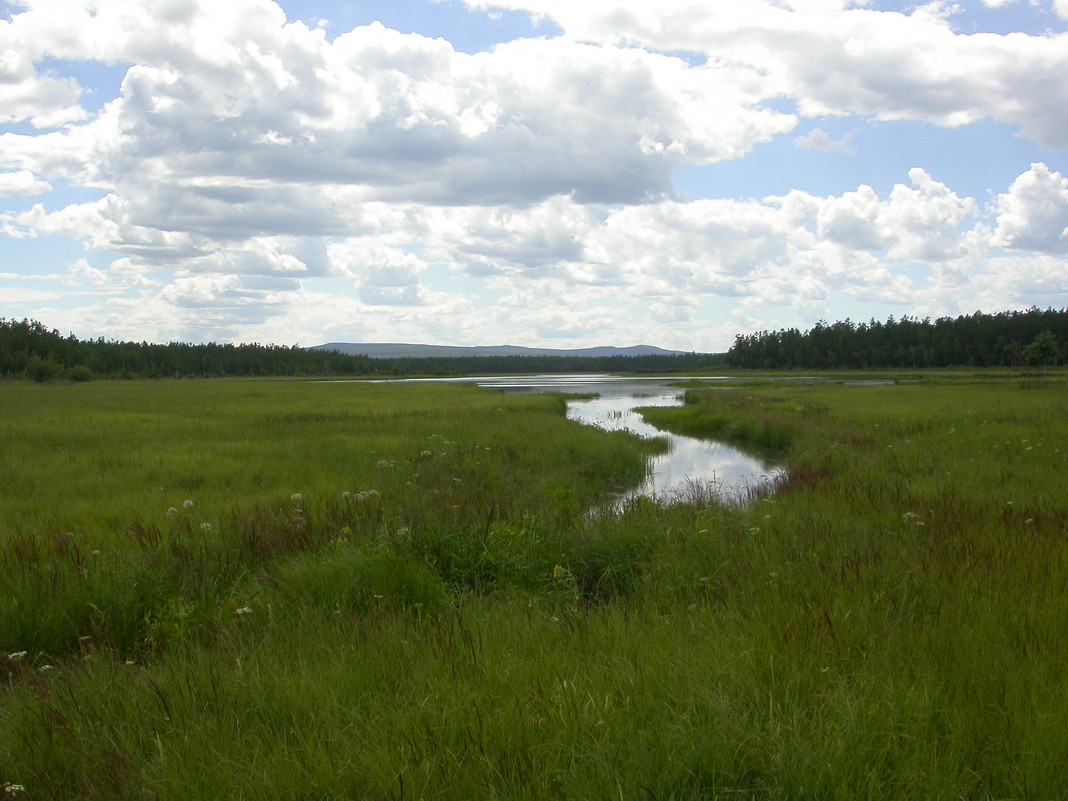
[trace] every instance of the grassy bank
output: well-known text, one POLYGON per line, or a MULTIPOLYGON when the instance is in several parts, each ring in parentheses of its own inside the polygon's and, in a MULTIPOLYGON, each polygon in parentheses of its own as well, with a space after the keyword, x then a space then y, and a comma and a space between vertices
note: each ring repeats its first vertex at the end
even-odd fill
POLYGON ((556 397, 501 395, 465 387, 218 381, 0 387, 5 503, 0 509, 0 672, 0 779, 25 798, 516 798, 735 799, 1058 798, 1068 795, 1063 727, 1068 718, 1068 546, 1066 539, 1068 388, 1054 380, 1039 389, 1008 381, 958 381, 880 387, 768 385, 690 392, 686 408, 649 411, 657 423, 685 433, 714 433, 779 449, 794 468, 780 494, 740 507, 635 503, 621 517, 584 514, 594 497, 642 473, 642 444, 568 423, 556 397))

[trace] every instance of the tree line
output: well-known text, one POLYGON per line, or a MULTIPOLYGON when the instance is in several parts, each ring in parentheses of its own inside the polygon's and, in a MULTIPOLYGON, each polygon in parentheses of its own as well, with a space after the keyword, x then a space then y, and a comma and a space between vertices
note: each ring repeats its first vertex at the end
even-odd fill
POLYGON ((1019 367, 1029 363, 1048 365, 1057 363, 1062 355, 1059 344, 1068 341, 1068 310, 1032 309, 988 314, 981 313, 936 319, 904 317, 896 321, 892 316, 885 322, 855 323, 848 319, 830 324, 823 320, 805 332, 795 328, 738 335, 725 356, 730 367, 754 369, 848 369, 882 367, 900 368, 987 367, 1019 367))
POLYGON ((64 336, 34 320, 7 320, 0 317, 0 376, 30 378, 41 381, 55 379, 86 380, 96 377, 121 378, 335 375, 363 375, 373 370, 369 357, 346 355, 331 351, 312 351, 296 346, 249 344, 194 344, 178 342, 163 344, 96 339, 80 340, 72 334, 64 336))
POLYGON ((676 373, 723 365, 723 354, 700 354, 596 357, 499 355, 495 356, 396 358, 383 359, 297 346, 173 342, 165 344, 98 339, 82 341, 72 334, 64 336, 36 321, 0 319, 0 377, 19 377, 42 381, 61 379, 78 381, 96 378, 171 378, 249 376, 351 376, 474 375, 564 372, 676 373))

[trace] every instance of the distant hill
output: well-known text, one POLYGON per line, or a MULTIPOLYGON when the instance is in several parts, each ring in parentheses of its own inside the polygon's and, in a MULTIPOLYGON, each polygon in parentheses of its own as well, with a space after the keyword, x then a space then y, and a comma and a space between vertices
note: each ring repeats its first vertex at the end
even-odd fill
POLYGON ((307 348, 311 350, 334 351, 349 355, 364 355, 375 358, 477 357, 484 356, 557 356, 598 358, 624 356, 669 356, 686 355, 686 352, 669 350, 647 345, 637 345, 629 347, 600 347, 577 349, 562 349, 532 348, 508 345, 494 346, 452 346, 397 343, 355 343, 333 342, 307 348))

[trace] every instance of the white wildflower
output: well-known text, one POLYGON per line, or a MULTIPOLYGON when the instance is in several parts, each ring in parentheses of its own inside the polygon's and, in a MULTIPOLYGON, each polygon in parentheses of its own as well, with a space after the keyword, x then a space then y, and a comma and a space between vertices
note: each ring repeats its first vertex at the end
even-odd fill
POLYGON ((248 614, 252 612, 252 608, 245 606, 247 607, 241 607, 234 610, 234 614, 239 616, 248 614))
POLYGON ((200 529, 206 532, 210 532, 212 528, 211 524, 207 522, 200 523, 200 529))
POLYGON ((27 651, 18 651, 18 652, 9 653, 8 658, 12 661, 19 661, 27 655, 27 651))
POLYGON ((188 500, 183 501, 183 507, 187 509, 192 507, 194 504, 192 500, 190 499, 186 499, 188 500))
POLYGON ((167 508, 166 513, 169 517, 170 516, 177 514, 177 510, 176 508, 172 506, 167 508))
POLYGON ((296 503, 302 501, 303 497, 301 493, 293 493, 290 500, 296 503))

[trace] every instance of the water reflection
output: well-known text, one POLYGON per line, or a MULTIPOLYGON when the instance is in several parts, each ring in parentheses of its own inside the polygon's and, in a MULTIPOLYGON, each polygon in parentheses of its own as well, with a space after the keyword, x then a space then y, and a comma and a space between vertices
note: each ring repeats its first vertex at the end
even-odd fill
POLYGON ((647 476, 640 486, 620 493, 614 501, 616 506, 624 505, 633 497, 648 496, 667 502, 714 494, 727 502, 744 498, 750 490, 766 486, 783 472, 783 467, 745 453, 724 443, 682 436, 660 430, 645 421, 635 409, 645 406, 678 406, 683 404, 683 390, 669 384, 678 380, 627 378, 609 375, 545 375, 530 377, 499 377, 476 379, 477 384, 512 392, 539 392, 596 393, 599 397, 568 401, 568 418, 609 430, 626 430, 644 437, 658 437, 668 441, 669 450, 650 459, 647 476))

